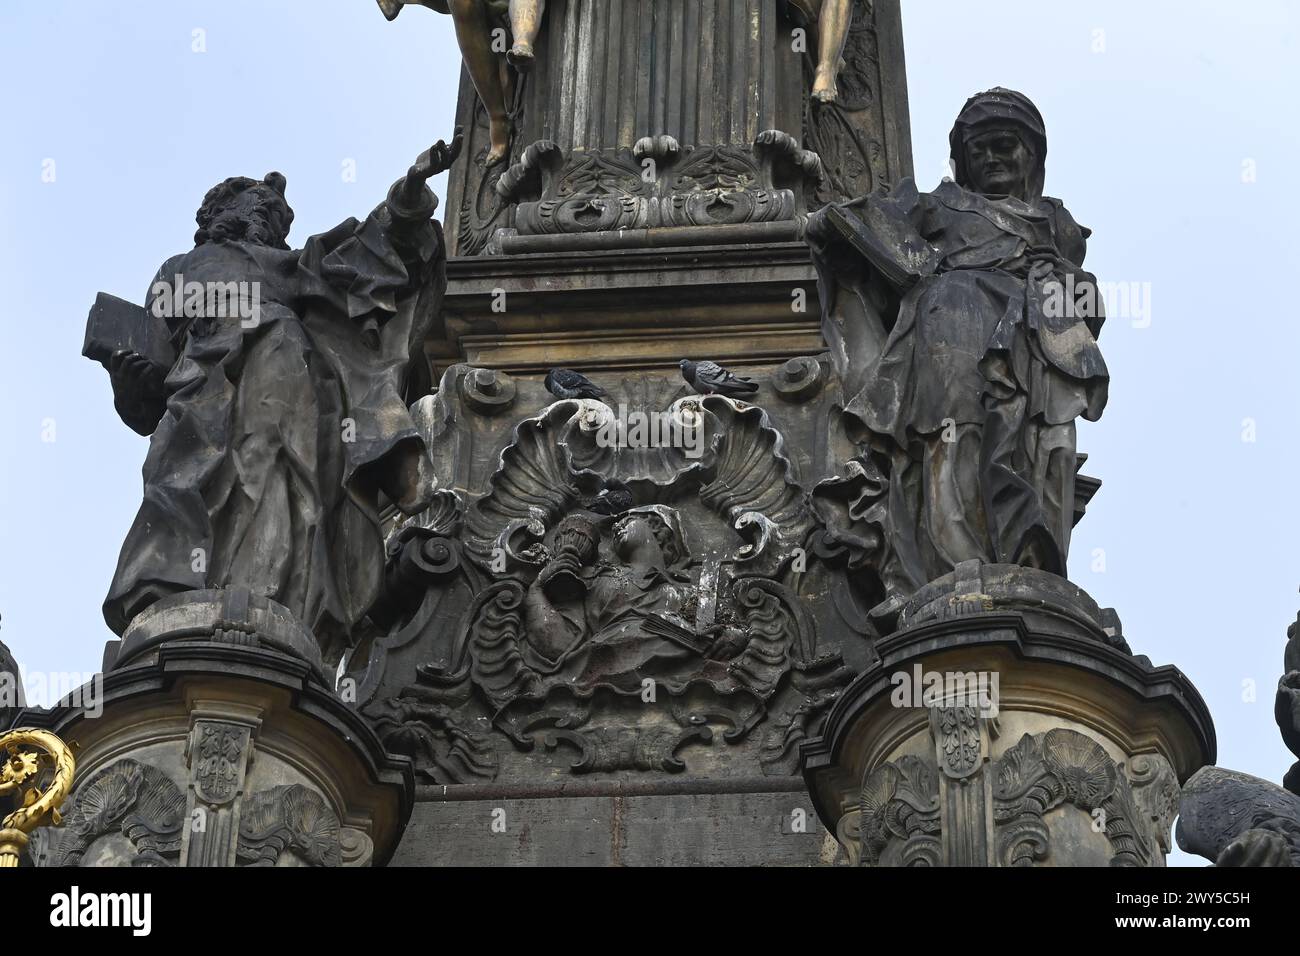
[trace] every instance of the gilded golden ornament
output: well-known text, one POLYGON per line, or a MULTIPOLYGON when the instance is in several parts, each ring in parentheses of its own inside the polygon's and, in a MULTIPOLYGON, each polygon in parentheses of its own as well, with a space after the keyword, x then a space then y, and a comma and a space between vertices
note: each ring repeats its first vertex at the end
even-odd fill
POLYGON ((0 868, 17 867, 22 849, 27 845, 29 833, 41 826, 61 823, 59 808, 71 789, 75 768, 75 762, 70 748, 53 733, 34 729, 17 729, 0 736, 0 754, 4 758, 0 768, 0 798, 16 795, 18 807, 0 821, 0 868))

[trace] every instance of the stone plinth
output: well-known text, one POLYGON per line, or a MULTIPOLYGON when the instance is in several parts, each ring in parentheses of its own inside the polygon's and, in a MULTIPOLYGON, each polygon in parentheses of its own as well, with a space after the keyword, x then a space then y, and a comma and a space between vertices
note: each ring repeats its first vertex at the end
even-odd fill
POLYGON ((815 355, 823 351, 816 280, 802 241, 753 246, 744 244, 701 250, 616 250, 598 258, 589 253, 558 253, 457 259, 448 264, 451 288, 446 307, 443 337, 425 342, 430 362, 438 372, 460 361, 518 374, 564 365, 590 369, 663 369, 666 381, 680 380, 675 365, 684 356, 702 356, 731 364, 775 364, 794 356, 815 355), (494 301, 505 304, 504 311, 493 311, 494 301))
POLYGON ((844 852, 816 819, 807 793, 799 777, 697 778, 681 780, 581 781, 523 786, 417 787, 417 805, 391 866, 810 866, 843 863, 844 852))
POLYGON ((853 198, 912 173, 899 8, 896 0, 858 0, 843 59, 839 103, 815 105, 810 99, 813 63, 805 5, 784 0, 550 0, 532 73, 517 78, 511 151, 507 161, 486 167, 487 118, 466 74, 462 81, 456 121, 466 129, 465 158, 451 171, 445 222, 450 253, 443 327, 425 342, 435 376, 459 361, 520 373, 556 366, 635 368, 672 366, 687 353, 734 364, 769 364, 822 351, 816 278, 802 234, 808 213, 831 201, 853 198))
MULTIPOLYGON (((479 255, 504 235, 577 235, 652 227, 795 222, 825 201, 856 196, 909 173, 911 162, 899 8, 896 0, 858 0, 843 57, 839 102, 828 106, 809 102, 814 51, 803 5, 776 0, 550 0, 532 73, 514 76, 513 137, 508 162, 485 166, 488 141, 485 114, 466 73, 462 78, 457 120, 467 131, 467 160, 453 171, 449 190, 448 239, 454 255, 479 255)), ((709 245, 716 239, 703 235, 685 238, 686 245, 709 245)))
POLYGON ((119 649, 111 646, 104 675, 50 711, 27 712, 25 722, 49 728, 77 750, 77 772, 63 827, 34 834, 31 853, 37 864, 99 866, 380 866, 391 856, 410 812, 414 788, 408 762, 386 754, 368 725, 320 680, 318 653, 312 661, 292 654, 305 634, 286 609, 272 602, 216 590, 167 598, 136 619, 119 649))
POLYGON ((1156 667, 1126 651, 1113 612, 1100 610, 1083 591, 1057 577, 1019 567, 971 564, 923 589, 903 611, 898 631, 877 644, 880 659, 849 687, 831 711, 821 735, 805 743, 802 754, 804 773, 820 817, 859 866, 1163 865, 1182 782, 1215 757, 1214 731, 1206 706, 1186 678, 1173 666, 1156 667))

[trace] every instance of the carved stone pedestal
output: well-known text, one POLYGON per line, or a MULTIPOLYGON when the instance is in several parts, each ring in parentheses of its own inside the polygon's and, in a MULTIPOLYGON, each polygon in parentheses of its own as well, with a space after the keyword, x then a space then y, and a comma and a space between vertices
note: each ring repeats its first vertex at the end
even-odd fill
POLYGON ((902 611, 899 630, 876 645, 881 658, 849 687, 831 711, 821 736, 806 742, 802 751, 804 774, 822 821, 860 866, 1164 865, 1181 783, 1215 756, 1211 719, 1198 693, 1179 671, 1127 653, 1113 611, 1103 611, 1081 590, 1060 578, 1032 570, 972 562, 920 591, 902 611))
POLYGON ((76 780, 59 830, 38 830, 30 848, 39 865, 130 866, 380 866, 390 857, 411 810, 413 794, 411 769, 403 759, 386 755, 370 728, 321 681, 319 657, 307 661, 291 653, 311 638, 282 606, 244 594, 202 590, 164 600, 137 618, 119 647, 110 646, 101 686, 90 685, 52 711, 28 713, 25 720, 51 729, 76 749, 76 780))
POLYGON ((674 368, 684 354, 739 364, 762 364, 822 351, 816 277, 802 235, 808 213, 831 201, 851 199, 912 173, 900 16, 897 0, 854 0, 837 103, 817 104, 810 99, 816 44, 806 4, 775 0, 549 0, 532 73, 515 77, 512 147, 507 161, 487 167, 487 117, 465 73, 456 119, 466 130, 465 158, 450 172, 446 226, 450 254, 443 330, 425 343, 436 374, 461 361, 519 374, 560 366, 618 369, 674 368))

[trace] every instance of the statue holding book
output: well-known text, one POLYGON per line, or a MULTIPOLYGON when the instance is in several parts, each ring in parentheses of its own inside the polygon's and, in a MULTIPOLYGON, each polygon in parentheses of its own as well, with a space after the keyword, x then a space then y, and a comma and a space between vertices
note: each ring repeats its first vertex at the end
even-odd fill
POLYGON ((209 190, 198 212, 195 248, 166 260, 151 284, 145 309, 102 294, 89 318, 84 353, 109 369, 117 410, 127 425, 151 438, 143 472, 145 497, 123 546, 103 615, 119 635, 140 612, 167 595, 206 589, 241 589, 284 606, 316 636, 328 661, 336 659, 378 594, 385 560, 379 510, 386 499, 408 515, 424 509, 431 495, 425 442, 410 415, 404 393, 445 290, 445 252, 428 179, 447 169, 460 150, 460 130, 450 145, 440 142, 421 156, 363 223, 351 218, 294 250, 286 242, 292 218, 283 175, 228 179, 209 190))
POLYGON ((822 287, 823 329, 844 389, 844 408, 862 450, 848 477, 827 482, 816 494, 847 502, 852 538, 869 552, 864 561, 878 573, 883 597, 876 614, 886 616, 919 587, 970 559, 1024 565, 1064 575, 1073 519, 1077 418, 1098 419, 1107 399, 1108 374, 1095 340, 1104 319, 1094 277, 1082 269, 1089 231, 1079 226, 1061 202, 1043 195, 1046 134, 1038 109, 1022 94, 999 88, 974 96, 964 106, 949 137, 955 177, 927 194, 910 181, 846 204, 829 206, 811 218, 808 231, 822 287))

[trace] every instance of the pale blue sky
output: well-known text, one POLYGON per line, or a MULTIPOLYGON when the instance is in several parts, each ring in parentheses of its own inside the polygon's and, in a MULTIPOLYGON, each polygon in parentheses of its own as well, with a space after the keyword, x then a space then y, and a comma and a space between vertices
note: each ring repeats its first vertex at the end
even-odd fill
MULTIPOLYGON (((1300 401, 1297 396, 1300 326, 1289 282, 1300 256, 1299 205, 1290 170, 1300 153, 1297 117, 1300 8, 1284 0, 1053 3, 904 1, 904 23, 917 180, 932 189, 945 167, 949 125, 968 94, 998 84, 1031 95, 1045 115, 1049 139, 1047 188, 1094 230, 1088 266, 1104 281, 1150 283, 1150 323, 1113 317, 1100 340, 1112 373, 1111 402, 1101 422, 1081 429, 1090 472, 1106 482, 1075 537, 1071 576, 1101 603, 1117 607, 1134 651, 1183 668, 1204 695, 1216 719, 1221 764, 1278 781, 1291 762, 1270 716, 1287 625, 1300 609, 1300 401), (1255 703, 1242 700, 1247 679, 1259 686, 1255 703), (1092 570, 1094 549, 1104 549, 1105 572, 1092 570)), ((0 79, 5 119, 0 164, 0 288, 4 289, 0 495, 0 634, 28 670, 93 672, 109 636, 99 611, 121 542, 138 506, 145 443, 115 418, 106 374, 79 354, 86 312, 99 289, 139 301, 160 262, 191 247, 194 211, 206 188, 228 175, 283 171, 296 213, 293 242, 369 210, 420 150, 452 130, 458 61, 449 19, 414 8, 389 25, 371 0, 5 0, 0 6, 0 79), (195 29, 205 30, 206 53, 193 52, 195 29), (356 182, 342 181, 346 160, 356 161, 356 182)))

